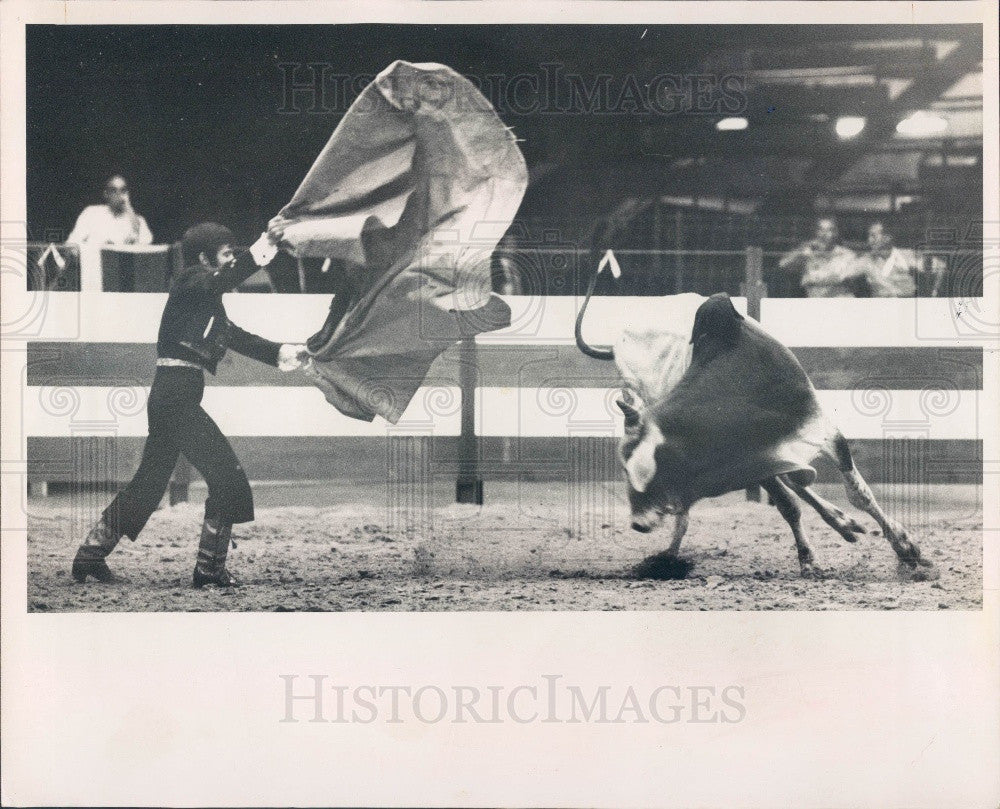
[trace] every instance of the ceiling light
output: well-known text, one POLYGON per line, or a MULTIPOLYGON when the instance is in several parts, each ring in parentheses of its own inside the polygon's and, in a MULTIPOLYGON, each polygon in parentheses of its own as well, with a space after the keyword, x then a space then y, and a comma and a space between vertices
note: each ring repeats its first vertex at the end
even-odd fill
POLYGON ((717 121, 716 126, 717 130, 722 131, 737 131, 747 129, 748 125, 748 120, 743 117, 728 117, 717 121))
POLYGON ((837 119, 835 126, 835 130, 839 138, 844 139, 850 139, 855 137, 861 133, 864 129, 866 124, 866 118, 859 116, 842 116, 837 119))
POLYGON ((915 112, 897 124, 896 131, 901 135, 908 137, 926 137, 936 135, 945 131, 948 126, 947 120, 937 114, 921 110, 915 112))

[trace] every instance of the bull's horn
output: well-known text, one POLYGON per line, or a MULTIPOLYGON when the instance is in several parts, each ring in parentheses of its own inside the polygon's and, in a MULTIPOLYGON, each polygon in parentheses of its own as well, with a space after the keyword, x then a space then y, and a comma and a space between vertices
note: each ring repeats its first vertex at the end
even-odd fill
MULTIPOLYGON (((575 326, 575 337, 578 348, 585 354, 596 359, 609 360, 614 358, 613 350, 609 347, 605 348, 592 347, 585 342, 582 335, 582 323, 588 305, 596 285, 597 278, 604 269, 612 264, 613 253, 609 261, 607 253, 599 265, 596 271, 590 280, 583 304, 577 316, 575 326)), ((616 278, 619 273, 615 273, 614 269, 618 266, 615 260, 614 265, 611 269, 616 278)))

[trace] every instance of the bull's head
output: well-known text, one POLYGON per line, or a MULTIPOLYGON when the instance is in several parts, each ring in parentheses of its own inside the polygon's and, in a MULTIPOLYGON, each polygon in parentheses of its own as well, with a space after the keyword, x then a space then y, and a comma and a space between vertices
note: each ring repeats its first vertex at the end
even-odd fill
POLYGON ((655 410, 641 407, 627 388, 616 402, 625 419, 625 435, 619 447, 619 458, 627 475, 629 500, 632 513, 632 529, 642 532, 648 532, 659 526, 665 514, 676 514, 686 510, 687 504, 681 493, 681 481, 677 480, 678 466, 672 462, 671 448, 655 416, 655 410))

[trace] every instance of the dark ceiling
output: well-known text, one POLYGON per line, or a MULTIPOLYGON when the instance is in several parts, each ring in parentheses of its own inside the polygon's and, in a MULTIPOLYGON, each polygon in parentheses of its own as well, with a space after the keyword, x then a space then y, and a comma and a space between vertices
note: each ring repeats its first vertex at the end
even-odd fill
MULTIPOLYGON (((124 172, 132 184, 134 200, 160 240, 173 239, 191 220, 209 217, 229 221, 248 238, 287 200, 340 118, 355 90, 394 59, 443 62, 478 81, 520 139, 533 176, 526 205, 534 216, 572 207, 580 217, 614 206, 628 184, 669 193, 711 193, 768 200, 791 189, 810 198, 831 187, 865 155, 905 148, 893 138, 895 124, 909 109, 927 107, 965 74, 978 70, 982 56, 981 28, 973 26, 402 26, 29 26, 27 38, 28 225, 40 236, 69 229, 82 206, 96 200, 96 189, 110 172, 124 172), (832 134, 831 119, 840 114, 865 114, 869 123, 861 139, 843 144, 832 134), (718 133, 714 125, 721 116, 737 112, 751 121, 745 132, 718 133), (322 75, 323 95, 306 88, 289 95, 292 81, 309 88, 322 75)), ((922 147, 981 155, 981 132, 922 147)))

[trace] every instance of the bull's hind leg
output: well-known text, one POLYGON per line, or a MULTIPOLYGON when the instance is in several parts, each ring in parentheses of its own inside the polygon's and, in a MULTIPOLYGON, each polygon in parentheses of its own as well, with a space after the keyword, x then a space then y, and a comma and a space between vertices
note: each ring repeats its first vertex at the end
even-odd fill
POLYGON ((811 576, 815 574, 814 559, 812 551, 807 542, 801 524, 801 510, 790 489, 776 477, 761 482, 761 486, 768 492, 773 503, 789 525, 793 534, 802 576, 811 576))
POLYGON ((854 506, 867 512, 879 525, 882 531, 901 563, 914 570, 918 566, 933 568, 933 564, 923 558, 917 545, 908 539, 907 532, 903 526, 886 515, 868 485, 855 466, 847 441, 839 432, 832 440, 832 449, 843 477, 848 498, 854 506))
POLYGON ((824 521, 835 530, 847 541, 854 543, 857 539, 857 535, 866 533, 865 528, 857 521, 845 513, 840 508, 821 497, 808 486, 797 484, 786 475, 780 475, 780 480, 793 490, 797 495, 814 508, 824 521))

